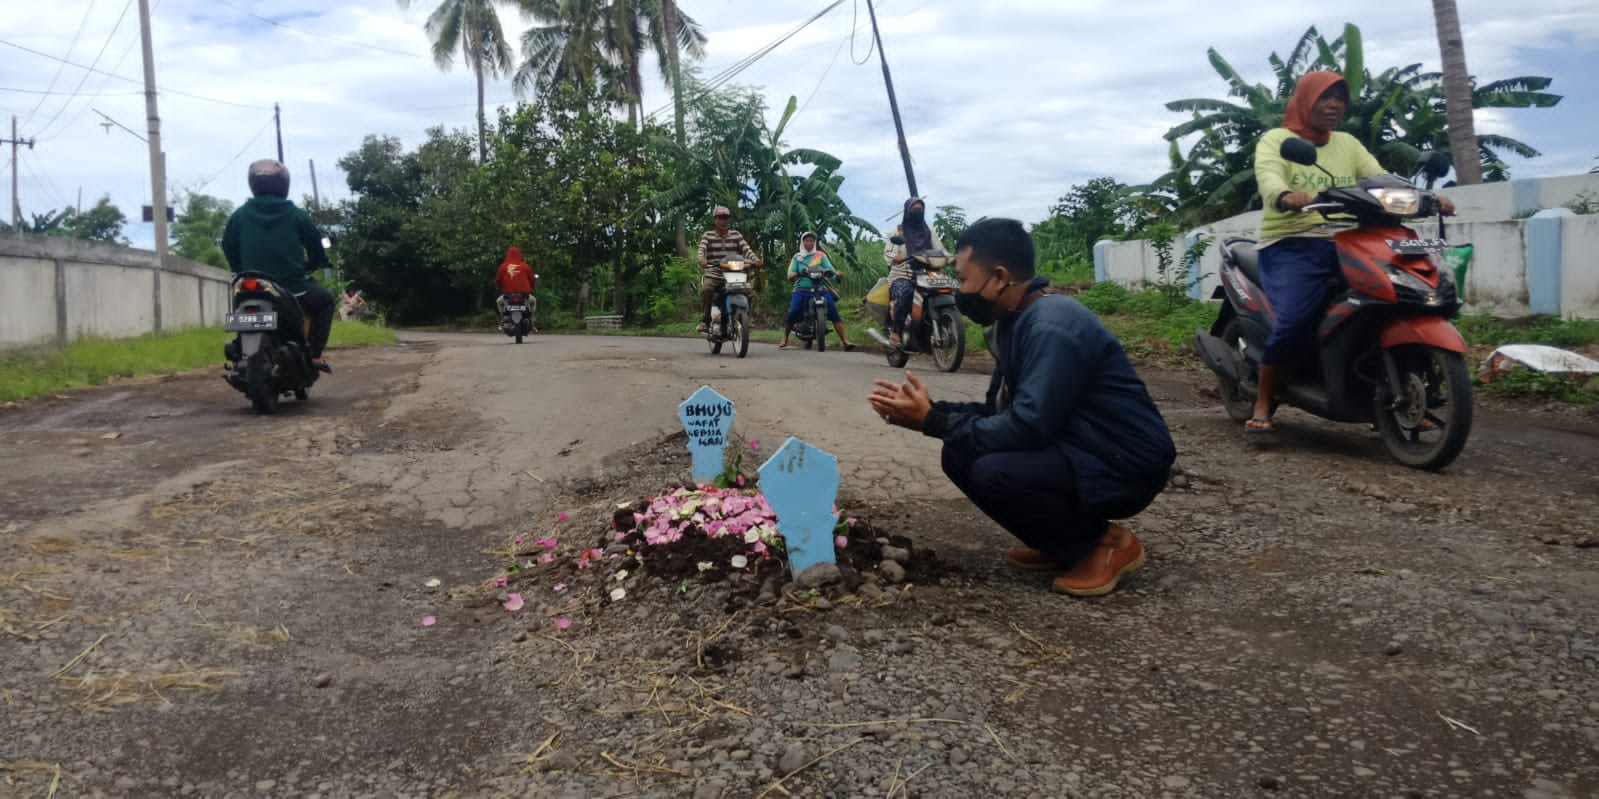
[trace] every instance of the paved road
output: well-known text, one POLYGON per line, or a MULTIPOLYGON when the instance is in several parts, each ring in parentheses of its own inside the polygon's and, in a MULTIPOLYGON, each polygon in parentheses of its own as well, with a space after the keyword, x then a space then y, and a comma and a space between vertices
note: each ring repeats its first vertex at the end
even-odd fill
MULTIPOLYGON (((43 796, 58 764, 65 796, 754 796, 797 763, 849 746, 785 784, 799 796, 914 795, 1585 797, 1599 795, 1599 524, 1599 425, 1591 415, 1485 405, 1474 441, 1448 474, 1421 474, 1391 464, 1370 434, 1288 413, 1276 442, 1245 441, 1195 373, 1144 369, 1182 451, 1179 479, 1134 525, 1150 544, 1151 567, 1112 598, 1070 602, 1002 566, 1004 540, 938 474, 935 442, 884 425, 862 401, 874 378, 896 375, 877 356, 752 348, 747 359, 708 355, 698 340, 539 336, 518 347, 502 336, 405 335, 400 346, 334 353, 337 371, 306 404, 263 419, 212 373, 133 381, 0 409, 0 795, 43 796), (578 612, 535 596, 518 616, 502 611, 486 579, 502 567, 511 536, 592 534, 569 526, 608 518, 610 503, 656 489, 682 465, 672 433, 677 403, 705 383, 737 403, 736 433, 769 451, 792 434, 840 456, 845 508, 937 552, 959 572, 903 592, 894 603, 747 607, 716 591, 634 588, 636 603, 584 605, 579 627, 555 641, 552 618, 578 612), (709 639, 735 667, 702 672, 709 639), (913 717, 946 721, 871 729, 873 722, 913 717)), ((941 374, 922 368, 936 397, 978 399, 987 383, 982 373, 941 374)))

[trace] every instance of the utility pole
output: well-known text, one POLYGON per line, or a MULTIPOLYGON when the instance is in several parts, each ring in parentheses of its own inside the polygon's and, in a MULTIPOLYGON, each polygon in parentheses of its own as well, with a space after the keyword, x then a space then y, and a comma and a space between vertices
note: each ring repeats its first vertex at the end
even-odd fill
POLYGON ((310 176, 313 190, 313 210, 320 211, 320 202, 314 163, 314 159, 308 159, 310 176))
POLYGON ((276 133, 276 138, 277 160, 281 164, 284 158, 281 131, 281 118, 279 104, 274 102, 274 122, 276 133))
POLYGON ((148 127, 148 145, 152 176, 152 203, 156 260, 153 284, 153 328, 157 332, 162 331, 161 277, 164 261, 169 249, 167 221, 165 158, 160 142, 160 121, 157 101, 149 0, 138 0, 148 127))
POLYGON ((867 0, 867 4, 875 42, 879 55, 886 87, 898 140, 898 145, 905 171, 909 190, 909 196, 919 196, 907 143, 889 69, 884 51, 872 0, 867 0))
POLYGON ((35 140, 30 138, 25 140, 18 137, 18 118, 13 114, 12 121, 12 134, 10 139, 0 139, 0 144, 11 144, 12 202, 13 206, 12 225, 14 232, 20 232, 21 226, 21 218, 18 173, 18 145, 25 144, 30 150, 34 148, 35 140))

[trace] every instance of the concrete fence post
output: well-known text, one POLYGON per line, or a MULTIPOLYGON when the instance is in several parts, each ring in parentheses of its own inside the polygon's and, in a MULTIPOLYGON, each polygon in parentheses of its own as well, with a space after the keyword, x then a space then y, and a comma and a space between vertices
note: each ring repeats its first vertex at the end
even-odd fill
POLYGON ((1112 242, 1108 240, 1100 240, 1093 245, 1092 252, 1094 267, 1094 275, 1096 283, 1108 280, 1108 248, 1112 242))
POLYGON ((1561 311, 1562 231, 1564 219, 1575 215, 1570 209, 1558 208, 1539 211, 1528 220, 1526 226, 1526 275, 1529 312, 1535 315, 1559 315, 1561 311))
POLYGON ((68 335, 66 267, 61 258, 52 259, 54 267, 54 303, 56 315, 56 328, 55 333, 58 346, 65 347, 69 342, 68 335))

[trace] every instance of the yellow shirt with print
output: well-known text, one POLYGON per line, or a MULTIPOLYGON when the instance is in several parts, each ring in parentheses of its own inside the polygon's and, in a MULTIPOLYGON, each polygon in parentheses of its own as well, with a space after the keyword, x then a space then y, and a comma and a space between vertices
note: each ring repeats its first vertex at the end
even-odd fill
POLYGON ((1262 243, 1290 236, 1318 235, 1316 229, 1328 222, 1321 213, 1305 213, 1295 210, 1279 210, 1275 201, 1286 192, 1305 192, 1314 195, 1327 188, 1353 186, 1360 178, 1385 174, 1385 170, 1354 136, 1343 132, 1333 132, 1327 144, 1317 148, 1317 166, 1305 166, 1285 160, 1280 153, 1281 143, 1297 135, 1287 128, 1276 128, 1264 134, 1257 144, 1255 154, 1255 174, 1264 209, 1260 235, 1262 243))

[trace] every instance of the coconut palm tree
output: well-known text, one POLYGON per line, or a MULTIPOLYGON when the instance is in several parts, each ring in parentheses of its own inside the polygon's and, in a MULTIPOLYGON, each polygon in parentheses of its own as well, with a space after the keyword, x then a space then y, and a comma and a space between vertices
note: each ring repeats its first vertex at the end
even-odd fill
MULTIPOLYGON (((512 66, 512 54, 505 38, 496 9, 496 0, 443 0, 426 21, 425 30, 431 41, 432 54, 438 67, 447 71, 453 64, 455 52, 458 48, 476 77, 479 161, 486 161, 486 131, 485 82, 487 78, 508 75, 512 66)), ((396 0, 401 8, 409 8, 415 0, 396 0)))
POLYGON ((1464 185, 1482 183, 1481 161, 1470 156, 1475 150, 1474 108, 1472 86, 1466 63, 1458 10, 1455 0, 1433 0, 1435 23, 1442 61, 1442 86, 1446 104, 1450 148, 1454 155, 1454 163, 1458 183, 1464 185))

